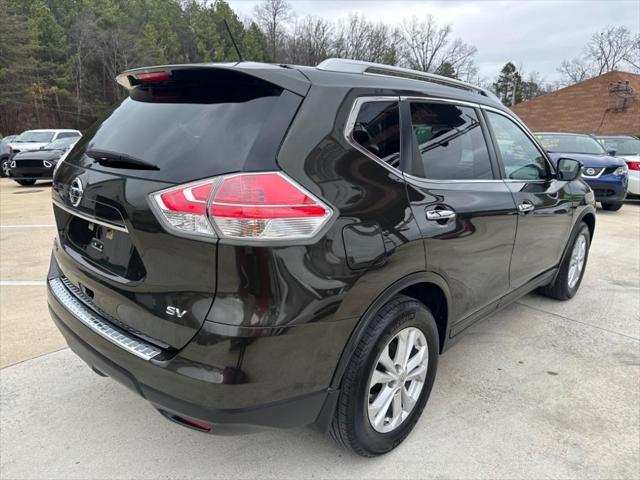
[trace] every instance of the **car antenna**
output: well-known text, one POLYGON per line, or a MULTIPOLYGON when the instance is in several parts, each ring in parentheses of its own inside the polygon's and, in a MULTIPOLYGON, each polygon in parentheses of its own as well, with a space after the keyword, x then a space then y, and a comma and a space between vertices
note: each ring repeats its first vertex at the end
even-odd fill
POLYGON ((238 47, 232 33, 228 23, 226 19, 223 19, 224 24, 231 40, 239 58, 239 61, 243 63, 244 59, 239 48, 238 47))

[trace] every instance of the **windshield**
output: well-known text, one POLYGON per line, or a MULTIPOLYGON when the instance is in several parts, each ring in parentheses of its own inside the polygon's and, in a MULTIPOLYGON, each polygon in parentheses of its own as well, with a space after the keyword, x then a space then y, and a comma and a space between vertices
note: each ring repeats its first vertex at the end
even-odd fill
POLYGON ((535 134, 537 139, 547 151, 557 153, 571 153, 601 155, 606 155, 607 153, 601 145, 592 137, 584 135, 579 135, 535 134))
POLYGON ((44 150, 63 150, 70 146, 78 141, 79 137, 69 137, 65 138, 59 138, 45 146, 44 150))
POLYGON ((636 155, 640 154, 640 139, 629 137, 601 137, 597 140, 608 150, 616 150, 616 155, 636 155))
POLYGON ((29 142, 46 143, 51 142, 55 132, 46 131, 26 131, 19 135, 15 142, 29 142))

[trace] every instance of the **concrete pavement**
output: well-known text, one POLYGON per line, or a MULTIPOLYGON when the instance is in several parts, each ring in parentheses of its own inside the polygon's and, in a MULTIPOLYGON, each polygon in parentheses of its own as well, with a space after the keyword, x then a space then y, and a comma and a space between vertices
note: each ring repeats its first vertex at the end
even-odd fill
MULTIPOLYGON (((640 478, 640 204, 626 204, 620 212, 598 211, 596 233, 584 281, 578 295, 570 302, 557 302, 532 294, 466 331, 462 340, 442 357, 432 397, 413 433, 401 447, 381 458, 364 460, 334 446, 326 437, 309 428, 268 432, 238 437, 214 437, 195 432, 167 422, 142 399, 109 379, 97 376, 67 349, 55 351, 64 346, 46 312, 43 287, 0 284, 0 362, 9 366, 0 370, 0 478, 65 478, 543 478, 640 478)), ((0 281, 43 280, 53 229, 45 227, 17 228, 0 228, 0 281), (15 247, 25 256, 24 262, 13 257, 15 247)), ((19 193, 7 180, 0 180, 0 224, 52 224, 47 192, 19 193)), ((49 190, 36 185, 33 190, 49 190)))

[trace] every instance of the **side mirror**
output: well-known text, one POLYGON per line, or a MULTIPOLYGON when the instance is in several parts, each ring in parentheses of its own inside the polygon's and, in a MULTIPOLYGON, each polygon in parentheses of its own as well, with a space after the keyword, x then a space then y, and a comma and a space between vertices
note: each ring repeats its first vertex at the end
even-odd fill
POLYGON ((614 149, 610 149, 607 151, 610 156, 615 156, 617 152, 618 151, 614 149))
POLYGON ((582 170, 583 164, 579 161, 574 159, 568 158, 559 158, 557 165, 557 179, 565 181, 571 181, 576 179, 580 177, 582 170))

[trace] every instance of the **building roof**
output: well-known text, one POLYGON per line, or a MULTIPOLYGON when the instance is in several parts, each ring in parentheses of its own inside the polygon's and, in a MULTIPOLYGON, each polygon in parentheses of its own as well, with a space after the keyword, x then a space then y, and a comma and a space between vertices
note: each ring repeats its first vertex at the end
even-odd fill
POLYGON ((640 75, 628 72, 613 71, 515 105, 512 109, 533 131, 557 131, 562 132, 628 135, 640 135, 640 75))

